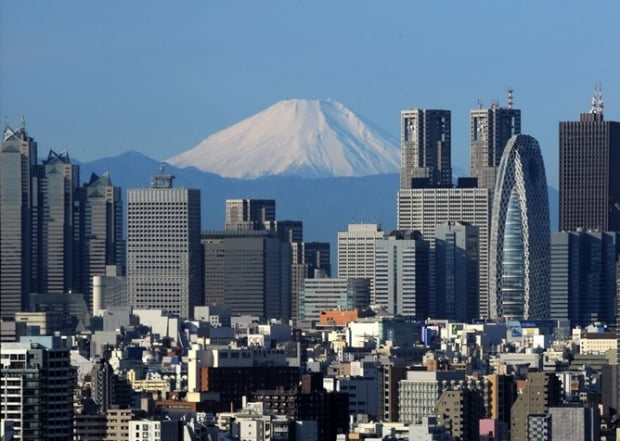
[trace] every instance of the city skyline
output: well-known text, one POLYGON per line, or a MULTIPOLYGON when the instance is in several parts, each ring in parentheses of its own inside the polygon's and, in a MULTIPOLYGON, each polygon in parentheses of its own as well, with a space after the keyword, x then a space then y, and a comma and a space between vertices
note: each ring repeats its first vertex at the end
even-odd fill
POLYGON ((84 5, 74 2, 58 5, 1 4, 2 75, 0 115, 14 123, 24 114, 40 143, 61 150, 67 147, 82 162, 135 149, 159 161, 197 145, 202 139, 284 98, 335 98, 397 137, 399 111, 409 108, 446 108, 452 112, 454 166, 468 169, 468 112, 481 100, 485 108, 495 99, 503 106, 507 87, 514 88, 514 103, 523 113, 522 130, 539 138, 551 185, 558 187, 557 122, 572 119, 576 112, 586 111, 594 84, 602 82, 608 120, 619 120, 620 86, 615 79, 619 60, 610 56, 620 32, 613 21, 620 11, 615 1, 600 2, 595 9, 558 1, 534 5, 499 5, 486 0, 473 6, 457 4, 445 9, 430 5, 376 5, 364 2, 354 8, 337 4, 288 5, 282 4, 243 6, 190 3, 187 9, 171 10, 156 2, 146 12, 137 5, 84 5), (505 38, 488 38, 500 29, 529 29, 526 33, 505 33, 513 43, 505 50, 505 38), (29 31, 26 38, 21 31, 15 16, 28 17, 29 31), (583 36, 584 23, 597 23, 596 32, 583 36), (373 27, 372 39, 365 31, 373 27))
POLYGON ((0 115, 5 119, 0 148, 0 440, 180 441, 345 441, 350 440, 519 441, 620 440, 620 89, 618 56, 620 2, 605 0, 595 6, 556 0, 531 5, 480 0, 474 3, 285 2, 236 4, 192 1, 171 7, 164 3, 79 2, 10 4, 0 0, 0 115))

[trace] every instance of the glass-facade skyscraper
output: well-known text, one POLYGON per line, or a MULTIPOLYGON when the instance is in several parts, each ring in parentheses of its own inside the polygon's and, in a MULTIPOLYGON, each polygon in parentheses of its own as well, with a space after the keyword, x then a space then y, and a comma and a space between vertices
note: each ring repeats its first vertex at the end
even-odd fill
POLYGON ((508 142, 501 159, 495 188, 492 212, 490 250, 489 287, 491 317, 504 317, 512 319, 547 318, 549 313, 549 275, 550 241, 549 211, 545 170, 539 144, 533 137, 526 135, 515 135, 508 142))

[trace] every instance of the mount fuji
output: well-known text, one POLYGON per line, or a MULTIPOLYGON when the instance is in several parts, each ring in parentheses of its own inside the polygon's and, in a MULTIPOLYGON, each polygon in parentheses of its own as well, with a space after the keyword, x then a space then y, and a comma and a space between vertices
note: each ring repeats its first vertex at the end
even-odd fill
POLYGON ((171 165, 182 168, 190 166, 225 177, 249 179, 265 176, 295 176, 307 178, 368 176, 372 175, 398 173, 400 163, 400 150, 397 139, 357 115, 344 105, 334 100, 313 100, 293 99, 280 101, 254 115, 210 136, 193 148, 166 160, 171 165))

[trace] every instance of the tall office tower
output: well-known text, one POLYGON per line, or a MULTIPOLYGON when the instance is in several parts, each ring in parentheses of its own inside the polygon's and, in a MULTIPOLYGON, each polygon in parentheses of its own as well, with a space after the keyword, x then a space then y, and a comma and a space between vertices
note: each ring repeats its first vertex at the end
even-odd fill
POLYGON ((60 348, 59 341, 53 341, 52 347, 45 347, 38 343, 3 343, 0 349, 1 357, 0 379, 1 393, 0 419, 14 421, 15 439, 35 441, 69 441, 73 439, 73 391, 76 381, 76 370, 71 366, 69 350, 60 348))
POLYGON ((527 377, 527 383, 522 393, 517 396, 511 410, 511 435, 510 439, 513 441, 528 441, 528 427, 527 423, 529 415, 539 414, 543 414, 547 413, 550 407, 558 405, 561 399, 561 384, 555 373, 535 372, 530 372, 527 377))
POLYGON ((276 213, 275 200, 269 199, 231 199, 226 201, 226 211, 225 230, 260 230, 265 229, 264 223, 270 221, 275 221, 276 217, 276 213))
POLYGON ((457 222, 449 221, 437 226, 435 232, 435 258, 434 262, 435 270, 435 280, 431 282, 435 284, 436 303, 443 306, 438 309, 436 317, 464 322, 469 322, 473 319, 478 317, 479 289, 479 231, 477 227, 465 222, 457 222))
POLYGON ((500 163, 494 195, 491 228, 489 276, 490 309, 491 317, 522 318, 529 319, 536 318, 543 319, 549 316, 549 285, 550 235, 547 187, 544 164, 538 142, 533 137, 526 135, 515 135, 509 141, 505 149, 500 163))
POLYGON ((304 279, 310 278, 314 278, 317 270, 322 274, 328 277, 331 276, 330 251, 330 244, 321 242, 291 242, 292 255, 291 264, 291 318, 296 321, 299 308, 299 292, 303 285, 304 279))
MULTIPOLYGON (((482 188, 458 187, 442 189, 401 189, 398 194, 397 225, 399 230, 411 229, 421 231, 426 240, 431 240, 431 261, 434 261, 434 239, 436 232, 436 226, 445 222, 458 221, 470 223, 478 228, 479 236, 479 317, 489 318, 488 307, 488 234, 490 225, 491 198, 489 189, 482 188)), ((434 295, 435 284, 430 284, 429 314, 434 317, 438 312, 434 295)), ((430 266, 429 273, 432 281, 434 279, 434 265, 430 266)))
POLYGON ((4 129, 0 146, 0 252, 2 269, 0 273, 0 310, 3 315, 21 311, 26 307, 28 295, 31 291, 32 269, 32 230, 33 204, 35 200, 34 175, 37 158, 37 144, 27 133, 24 124, 15 130, 8 127, 4 129))
POLYGON ((127 204, 127 262, 128 304, 136 308, 147 308, 162 309, 185 318, 189 318, 194 306, 202 304, 202 277, 200 231, 200 191, 196 189, 173 188, 173 175, 165 174, 163 168, 152 179, 150 188, 129 189, 127 204))
POLYGON ((550 287, 550 318, 570 320, 571 327, 580 326, 584 327, 595 322, 613 323, 615 315, 616 279, 616 261, 620 252, 620 232, 578 231, 574 232, 555 232, 551 236, 550 287))
POLYGON ((374 285, 375 290, 374 303, 386 308, 387 312, 406 316, 420 320, 424 320, 428 315, 428 307, 427 303, 429 282, 428 272, 429 264, 429 242, 423 239, 422 234, 417 231, 405 231, 395 230, 376 242, 374 285))
POLYGON ((81 244, 80 254, 81 276, 81 292, 83 292, 88 306, 92 309, 93 277, 98 276, 105 276, 109 271, 109 267, 115 267, 115 275, 124 276, 125 252, 125 243, 123 239, 123 227, 122 222, 123 210, 120 187, 113 187, 109 172, 99 176, 93 173, 88 183, 84 184, 80 191, 81 221, 81 244))
POLYGON ((378 241, 383 239, 385 234, 381 229, 380 224, 349 224, 347 232, 338 232, 337 241, 338 248, 337 253, 337 276, 340 278, 367 278, 371 279, 371 303, 375 303, 375 283, 374 279, 375 271, 375 264, 376 246, 378 241))
POLYGON ((494 190, 497 172, 504 149, 509 139, 514 135, 521 133, 521 110, 512 108, 512 90, 508 90, 508 104, 506 108, 499 107, 495 102, 487 109, 479 108, 470 111, 470 176, 477 178, 479 187, 494 190))
POLYGON ((451 156, 451 115, 449 110, 435 110, 413 109, 401 111, 401 179, 400 188, 407 188, 428 187, 432 188, 441 187, 450 187, 452 183, 451 156))
POLYGON ((35 285, 32 289, 42 293, 66 293, 80 288, 79 231, 79 200, 78 196, 79 180, 79 166, 71 163, 67 150, 59 153, 50 150, 47 159, 38 167, 38 205, 39 216, 35 235, 38 253, 36 255, 35 285))
POLYGON ((249 231, 232 231, 210 232, 203 234, 201 241, 204 255, 204 282, 205 304, 210 305, 214 304, 230 306, 232 314, 243 314, 258 315, 267 319, 274 318, 289 319, 291 312, 290 287, 291 253, 290 244, 282 241, 275 232, 265 231, 249 231))
POLYGON ((579 121, 560 122, 559 127, 560 173, 560 200, 559 231, 572 231, 579 228, 603 231, 620 231, 620 157, 620 122, 603 121, 603 104, 601 94, 595 92, 590 113, 581 113, 579 121))

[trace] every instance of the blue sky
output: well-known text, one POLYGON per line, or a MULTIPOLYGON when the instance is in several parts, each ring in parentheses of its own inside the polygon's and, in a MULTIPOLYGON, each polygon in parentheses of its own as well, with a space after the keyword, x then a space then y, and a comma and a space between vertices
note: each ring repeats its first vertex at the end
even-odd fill
POLYGON ((160 161, 194 146, 202 139, 284 98, 337 99, 397 137, 400 110, 408 108, 444 108, 452 110, 453 166, 469 169, 468 112, 480 99, 486 106, 494 98, 504 105, 507 86, 515 89, 515 107, 522 109, 522 131, 539 139, 543 150, 549 184, 557 186, 558 121, 577 119, 580 112, 587 111, 595 82, 603 84, 607 120, 620 120, 620 0, 586 2, 574 0, 520 1, 352 1, 183 1, 19 1, 0 0, 0 115, 15 126, 24 114, 30 134, 38 140, 40 153, 67 148, 73 157, 86 161, 136 149, 160 161))

